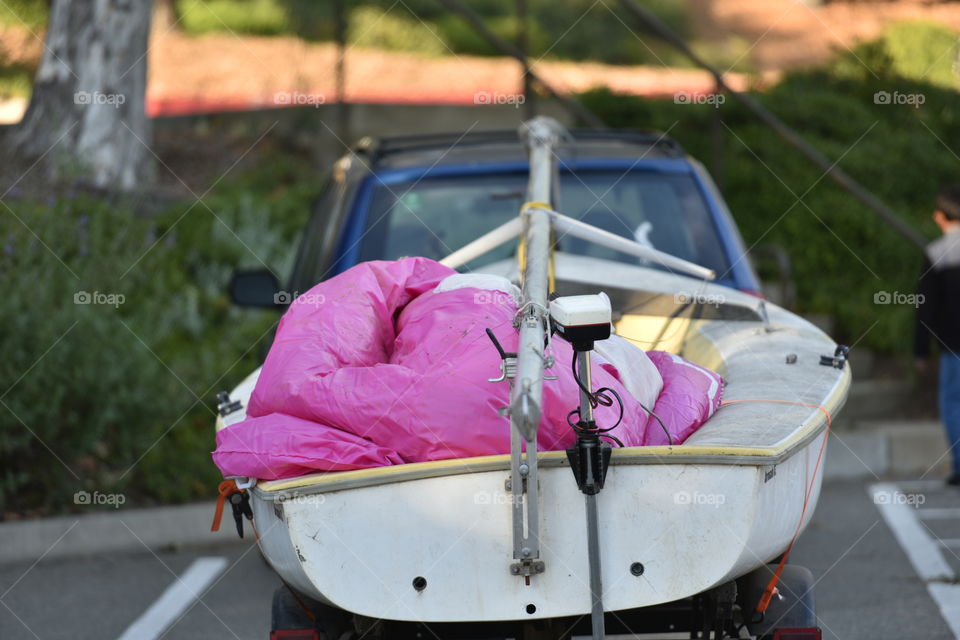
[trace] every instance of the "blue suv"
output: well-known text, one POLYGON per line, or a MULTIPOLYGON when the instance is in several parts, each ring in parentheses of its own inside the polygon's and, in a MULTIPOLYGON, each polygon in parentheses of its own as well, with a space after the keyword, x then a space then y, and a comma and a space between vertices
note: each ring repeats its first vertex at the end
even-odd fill
MULTIPOLYGON (((526 152, 515 131, 439 134, 362 140, 336 163, 314 209, 301 241, 286 291, 302 292, 362 261, 417 256, 440 259, 476 238, 515 217, 525 198, 528 167, 526 152)), ((570 141, 558 153, 560 212, 716 271, 720 284, 759 295, 760 284, 746 257, 743 241, 720 193, 703 166, 666 135, 651 132, 573 130, 570 141)), ((291 301, 289 294, 276 295, 282 285, 267 271, 236 272, 230 286, 233 301, 246 306, 283 306, 291 301)), ((561 238, 556 249, 562 252, 630 262, 638 259, 573 238, 561 238)), ((511 243, 494 250, 467 268, 508 258, 517 248, 511 243)))

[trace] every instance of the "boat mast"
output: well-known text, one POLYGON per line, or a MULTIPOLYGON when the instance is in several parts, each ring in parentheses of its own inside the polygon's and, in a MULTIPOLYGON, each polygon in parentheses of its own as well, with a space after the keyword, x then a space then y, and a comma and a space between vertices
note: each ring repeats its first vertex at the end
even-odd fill
POLYGON ((548 308, 551 223, 548 211, 552 211, 557 189, 557 167, 555 150, 565 131, 552 119, 539 117, 525 123, 519 132, 528 146, 530 168, 527 199, 520 212, 522 227, 520 258, 522 298, 516 321, 519 328, 516 377, 512 384, 509 411, 511 426, 511 482, 513 521, 514 559, 518 561, 511 565, 511 573, 523 577, 528 584, 532 575, 543 572, 545 564, 540 560, 537 463, 537 430, 542 412, 542 389, 545 369, 553 363, 544 351, 549 329, 548 308))
POLYGON ((557 172, 555 149, 560 142, 563 130, 555 120, 539 117, 524 124, 520 131, 529 148, 530 175, 526 202, 521 209, 522 233, 520 257, 522 299, 518 317, 520 337, 518 352, 518 373, 511 397, 511 422, 527 440, 535 441, 541 410, 541 401, 545 359, 544 348, 548 327, 548 302, 551 222, 550 218, 556 187, 554 178, 557 172))
MULTIPOLYGON (((520 561, 511 570, 529 582, 530 575, 543 570, 544 563, 539 561, 537 456, 536 447, 537 426, 541 415, 542 388, 545 367, 552 366, 552 360, 544 351, 550 331, 550 312, 547 307, 550 284, 552 229, 557 221, 554 206, 559 185, 555 148, 559 144, 565 132, 555 120, 539 117, 526 123, 520 130, 528 145, 530 171, 526 204, 520 209, 523 228, 520 256, 522 298, 518 316, 520 334, 517 356, 517 377, 511 391, 511 442, 514 542, 514 557, 520 561), (526 451, 520 451, 521 437, 525 441, 526 451)), ((582 377, 580 394, 579 425, 586 431, 578 432, 577 444, 567 451, 579 485, 585 496, 590 577, 592 636, 594 640, 605 638, 597 495, 602 487, 610 450, 598 438, 592 412, 590 357, 594 338, 601 339, 610 336, 608 316, 605 331, 589 339, 574 342, 582 377)), ((580 232, 578 225, 567 225, 580 232)), ((604 297, 606 304, 609 317, 609 301, 604 297)))
MULTIPOLYGON (((521 207, 519 216, 469 243, 442 260, 443 265, 457 268, 520 235, 519 260, 521 299, 514 325, 520 330, 517 353, 506 353, 491 331, 487 332, 502 357, 502 376, 491 381, 511 380, 508 412, 511 428, 511 474, 507 490, 512 492, 513 562, 509 571, 530 585, 531 577, 544 572, 546 564, 540 559, 537 431, 542 412, 542 395, 545 370, 553 367, 553 360, 546 347, 550 336, 548 297, 551 285, 552 235, 556 231, 660 264, 670 270, 709 280, 716 276, 711 270, 558 213, 559 176, 556 149, 568 134, 558 122, 550 118, 537 117, 521 125, 520 136, 527 146, 529 161, 529 178, 526 203, 521 207)), ((591 597, 594 638, 604 638, 602 594, 596 490, 588 487, 586 495, 591 597)), ((587 349, 578 357, 587 388, 590 383, 589 353, 587 349)), ((581 418, 592 424, 590 398, 581 392, 581 418)))

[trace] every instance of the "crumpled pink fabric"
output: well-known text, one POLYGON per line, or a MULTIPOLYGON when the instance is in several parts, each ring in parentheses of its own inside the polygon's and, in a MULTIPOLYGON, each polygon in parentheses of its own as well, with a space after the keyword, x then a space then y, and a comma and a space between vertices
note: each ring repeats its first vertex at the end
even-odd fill
MULTIPOLYGON (((653 409, 654 413, 661 419, 668 428, 673 445, 682 443, 706 421, 720 406, 724 387, 724 380, 719 374, 694 364, 678 355, 667 352, 650 350, 646 353, 660 371, 663 382, 663 387, 653 409)), ((667 445, 669 441, 662 428, 658 429, 653 428, 655 420, 651 420, 648 436, 645 440, 644 445, 667 445)))
MULTIPOLYGON (((219 431, 213 458, 223 475, 275 479, 322 471, 340 471, 406 463, 509 453, 510 424, 497 410, 508 403, 509 384, 487 382, 499 374, 500 358, 484 331, 490 327, 508 352, 517 350, 518 335, 511 323, 518 307, 509 295, 474 288, 434 291, 439 283, 456 272, 424 257, 363 263, 316 286, 293 302, 283 317, 247 408, 247 419, 219 431)), ((665 382, 653 410, 664 420, 674 444, 679 444, 717 408, 723 381, 717 375, 670 355, 651 352, 665 382)), ((547 373, 559 378, 544 383, 543 412, 538 432, 539 450, 560 450, 573 444, 575 437, 565 418, 578 403, 578 388, 571 371, 572 347, 558 338, 551 343, 555 364, 547 373)), ((665 444, 668 440, 659 424, 621 384, 616 366, 606 363, 593 367, 593 388, 610 387, 622 397, 625 416, 613 433, 625 446, 665 444)), ((601 407, 594 413, 599 427, 612 425, 617 419, 617 408, 601 407)))

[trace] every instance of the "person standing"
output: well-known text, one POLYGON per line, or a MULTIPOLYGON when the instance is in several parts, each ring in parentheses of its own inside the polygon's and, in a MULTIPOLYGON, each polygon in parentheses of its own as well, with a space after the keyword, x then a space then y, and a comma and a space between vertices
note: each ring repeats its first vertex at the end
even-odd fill
POLYGON ((949 485, 960 486, 960 184, 946 185, 938 193, 933 218, 944 235, 926 246, 924 263, 918 286, 915 350, 917 368, 922 373, 928 369, 931 343, 936 342, 939 348, 940 358, 938 395, 940 416, 947 433, 953 463, 952 472, 947 481, 949 485))

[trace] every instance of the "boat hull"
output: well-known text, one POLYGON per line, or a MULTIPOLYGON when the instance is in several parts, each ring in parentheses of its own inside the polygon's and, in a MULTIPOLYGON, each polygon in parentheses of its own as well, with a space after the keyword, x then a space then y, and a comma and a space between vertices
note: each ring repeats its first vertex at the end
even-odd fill
MULTIPOLYGON (((644 346, 679 354, 724 376, 724 406, 680 445, 614 448, 605 487, 598 497, 604 608, 608 611, 635 609, 687 598, 744 575, 779 556, 812 515, 818 498, 829 420, 843 407, 851 381, 850 367, 823 366, 820 356, 833 354, 837 345, 819 329, 789 312, 724 287, 700 284, 679 276, 573 256, 558 256, 555 267, 558 282, 570 295, 603 288, 622 312, 615 326, 619 334, 644 346), (675 307, 675 291, 695 291, 705 299, 725 302, 701 308, 696 317, 674 320, 656 309, 659 300, 675 307), (622 289, 630 282, 644 283, 642 290, 622 289)), ((562 451, 538 452, 540 552, 545 571, 526 580, 509 572, 513 559, 511 492, 506 489, 510 466, 509 455, 416 463, 260 482, 250 491, 263 554, 285 582, 311 598, 369 618, 424 622, 510 621, 588 615, 590 603, 585 504, 562 451)), ((242 386, 252 389, 255 373, 242 386)))
MULTIPOLYGON (((461 473, 327 491, 315 486, 286 491, 253 490, 252 500, 262 551, 273 567, 289 584, 310 597, 357 614, 380 619, 434 622, 519 620, 581 615, 590 613, 584 501, 569 469, 559 457, 541 468, 540 494, 542 574, 534 575, 528 584, 510 572, 512 549, 510 492, 505 489, 508 470, 465 469, 461 473)), ((604 605, 608 612, 644 607, 688 597, 745 574, 785 551, 798 526, 805 526, 816 503, 821 475, 813 473, 827 433, 821 429, 784 459, 735 460, 721 464, 674 463, 660 457, 614 461, 599 500, 604 605), (810 506, 801 517, 802 505, 811 486, 810 506)))

